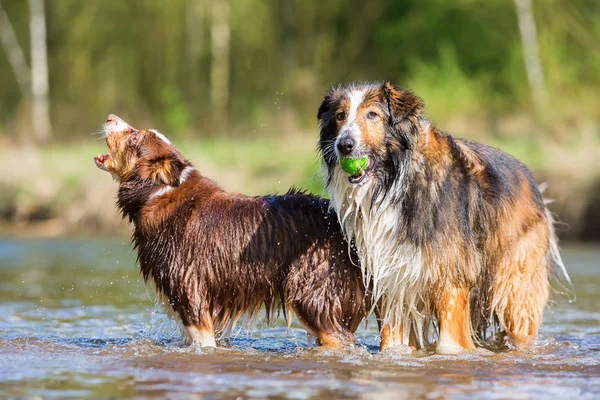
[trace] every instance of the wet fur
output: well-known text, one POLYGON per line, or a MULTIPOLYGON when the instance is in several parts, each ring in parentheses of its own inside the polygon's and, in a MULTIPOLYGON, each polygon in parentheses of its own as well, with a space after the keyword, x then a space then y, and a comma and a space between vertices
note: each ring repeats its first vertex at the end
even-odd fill
POLYGON ((160 297, 165 299, 186 328, 190 340, 208 338, 215 333, 226 333, 242 314, 257 314, 263 305, 266 309, 267 319, 277 310, 282 310, 284 315, 294 312, 305 327, 319 338, 321 343, 336 346, 354 343, 353 333, 367 313, 368 304, 357 259, 352 260, 335 215, 326 200, 293 190, 282 196, 253 197, 226 192, 213 181, 203 176, 169 143, 151 131, 137 131, 133 134, 107 134, 112 160, 121 159, 120 165, 131 166, 117 173, 121 178, 117 203, 124 216, 134 224, 133 240, 145 282, 153 282, 160 297))
POLYGON ((558 251, 551 219, 530 171, 519 161, 495 148, 453 137, 437 129, 425 118, 423 101, 411 92, 386 83, 348 85, 332 89, 326 96, 317 114, 320 124, 320 148, 326 173, 326 187, 347 239, 356 241, 365 280, 373 285, 373 299, 378 308, 381 324, 400 332, 400 343, 422 345, 427 342, 430 323, 434 322, 439 331, 438 352, 456 352, 484 340, 487 329, 496 322, 516 344, 526 344, 537 334, 549 293, 549 274, 556 263, 564 269, 558 251), (341 134, 357 136, 358 145, 352 156, 369 156, 376 164, 367 179, 359 184, 351 184, 339 165, 340 156, 334 147, 341 134), (363 93, 355 122, 339 120, 338 115, 355 106, 347 104, 357 91, 363 93), (370 110, 376 112, 381 120, 368 121, 360 116, 370 110))

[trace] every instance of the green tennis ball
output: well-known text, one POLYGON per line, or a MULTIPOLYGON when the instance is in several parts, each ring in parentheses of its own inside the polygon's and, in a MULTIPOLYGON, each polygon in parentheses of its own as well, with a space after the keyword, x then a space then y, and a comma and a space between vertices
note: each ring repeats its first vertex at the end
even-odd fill
POLYGON ((341 167, 345 172, 352 176, 357 175, 363 171, 365 171, 368 165, 369 161, 369 157, 365 157, 361 158, 344 158, 340 161, 341 167))

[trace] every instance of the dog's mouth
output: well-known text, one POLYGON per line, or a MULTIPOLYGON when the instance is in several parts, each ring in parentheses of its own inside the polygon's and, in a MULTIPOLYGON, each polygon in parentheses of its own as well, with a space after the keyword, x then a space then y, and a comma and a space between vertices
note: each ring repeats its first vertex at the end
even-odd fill
POLYGON ((111 158, 111 154, 106 154, 100 155, 100 154, 94 157, 94 161, 97 167, 101 169, 106 171, 107 169, 106 162, 111 158))
POLYGON ((358 173, 354 175, 349 176, 348 179, 351 184, 358 184, 362 182, 369 177, 371 172, 374 168, 375 164, 372 158, 369 158, 369 161, 366 168, 358 173))

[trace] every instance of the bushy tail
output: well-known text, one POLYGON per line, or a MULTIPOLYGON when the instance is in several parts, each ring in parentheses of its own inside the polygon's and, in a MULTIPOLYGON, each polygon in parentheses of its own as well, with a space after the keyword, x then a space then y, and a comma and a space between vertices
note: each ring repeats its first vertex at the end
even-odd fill
MULTIPOLYGON (((553 264, 560 269, 565 279, 568 283, 573 294, 573 297, 570 302, 576 301, 576 295, 574 287, 560 254, 558 243, 558 239, 554 229, 555 222, 554 217, 547 207, 545 207, 545 212, 548 224, 549 232, 549 244, 550 258, 553 264)), ((542 194, 548 185, 544 183, 539 186, 540 191, 542 194)), ((548 204, 552 202, 552 200, 544 199, 544 205, 548 204)))

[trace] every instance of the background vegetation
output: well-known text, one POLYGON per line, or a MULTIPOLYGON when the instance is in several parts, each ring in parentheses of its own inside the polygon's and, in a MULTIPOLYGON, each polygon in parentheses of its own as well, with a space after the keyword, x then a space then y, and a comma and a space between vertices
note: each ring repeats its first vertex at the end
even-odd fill
POLYGON ((317 138, 315 113, 325 90, 333 84, 354 80, 390 80, 423 96, 430 116, 445 131, 501 147, 531 165, 539 180, 548 179, 561 218, 572 226, 564 232, 579 237, 598 236, 582 222, 598 220, 599 167, 600 131, 600 3, 596 0, 400 0, 226 0, 50 1, 0 0, 7 18, 0 23, 10 25, 26 64, 32 66, 32 3, 45 4, 49 117, 51 128, 46 135, 36 135, 31 114, 33 98, 19 83, 18 72, 11 64, 6 40, 0 51, 0 164, 4 175, 0 180, 0 216, 14 227, 23 227, 32 221, 52 221, 62 228, 49 231, 63 233, 70 227, 100 227, 113 209, 101 211, 100 203, 112 204, 115 186, 93 166, 89 157, 104 150, 89 134, 99 129, 107 114, 113 112, 138 127, 154 126, 176 140, 192 158, 228 188, 254 193, 282 190, 295 183, 320 193, 320 180, 313 178, 319 166, 313 151, 317 138), (530 2, 541 66, 541 101, 530 84, 517 6, 530 2))

